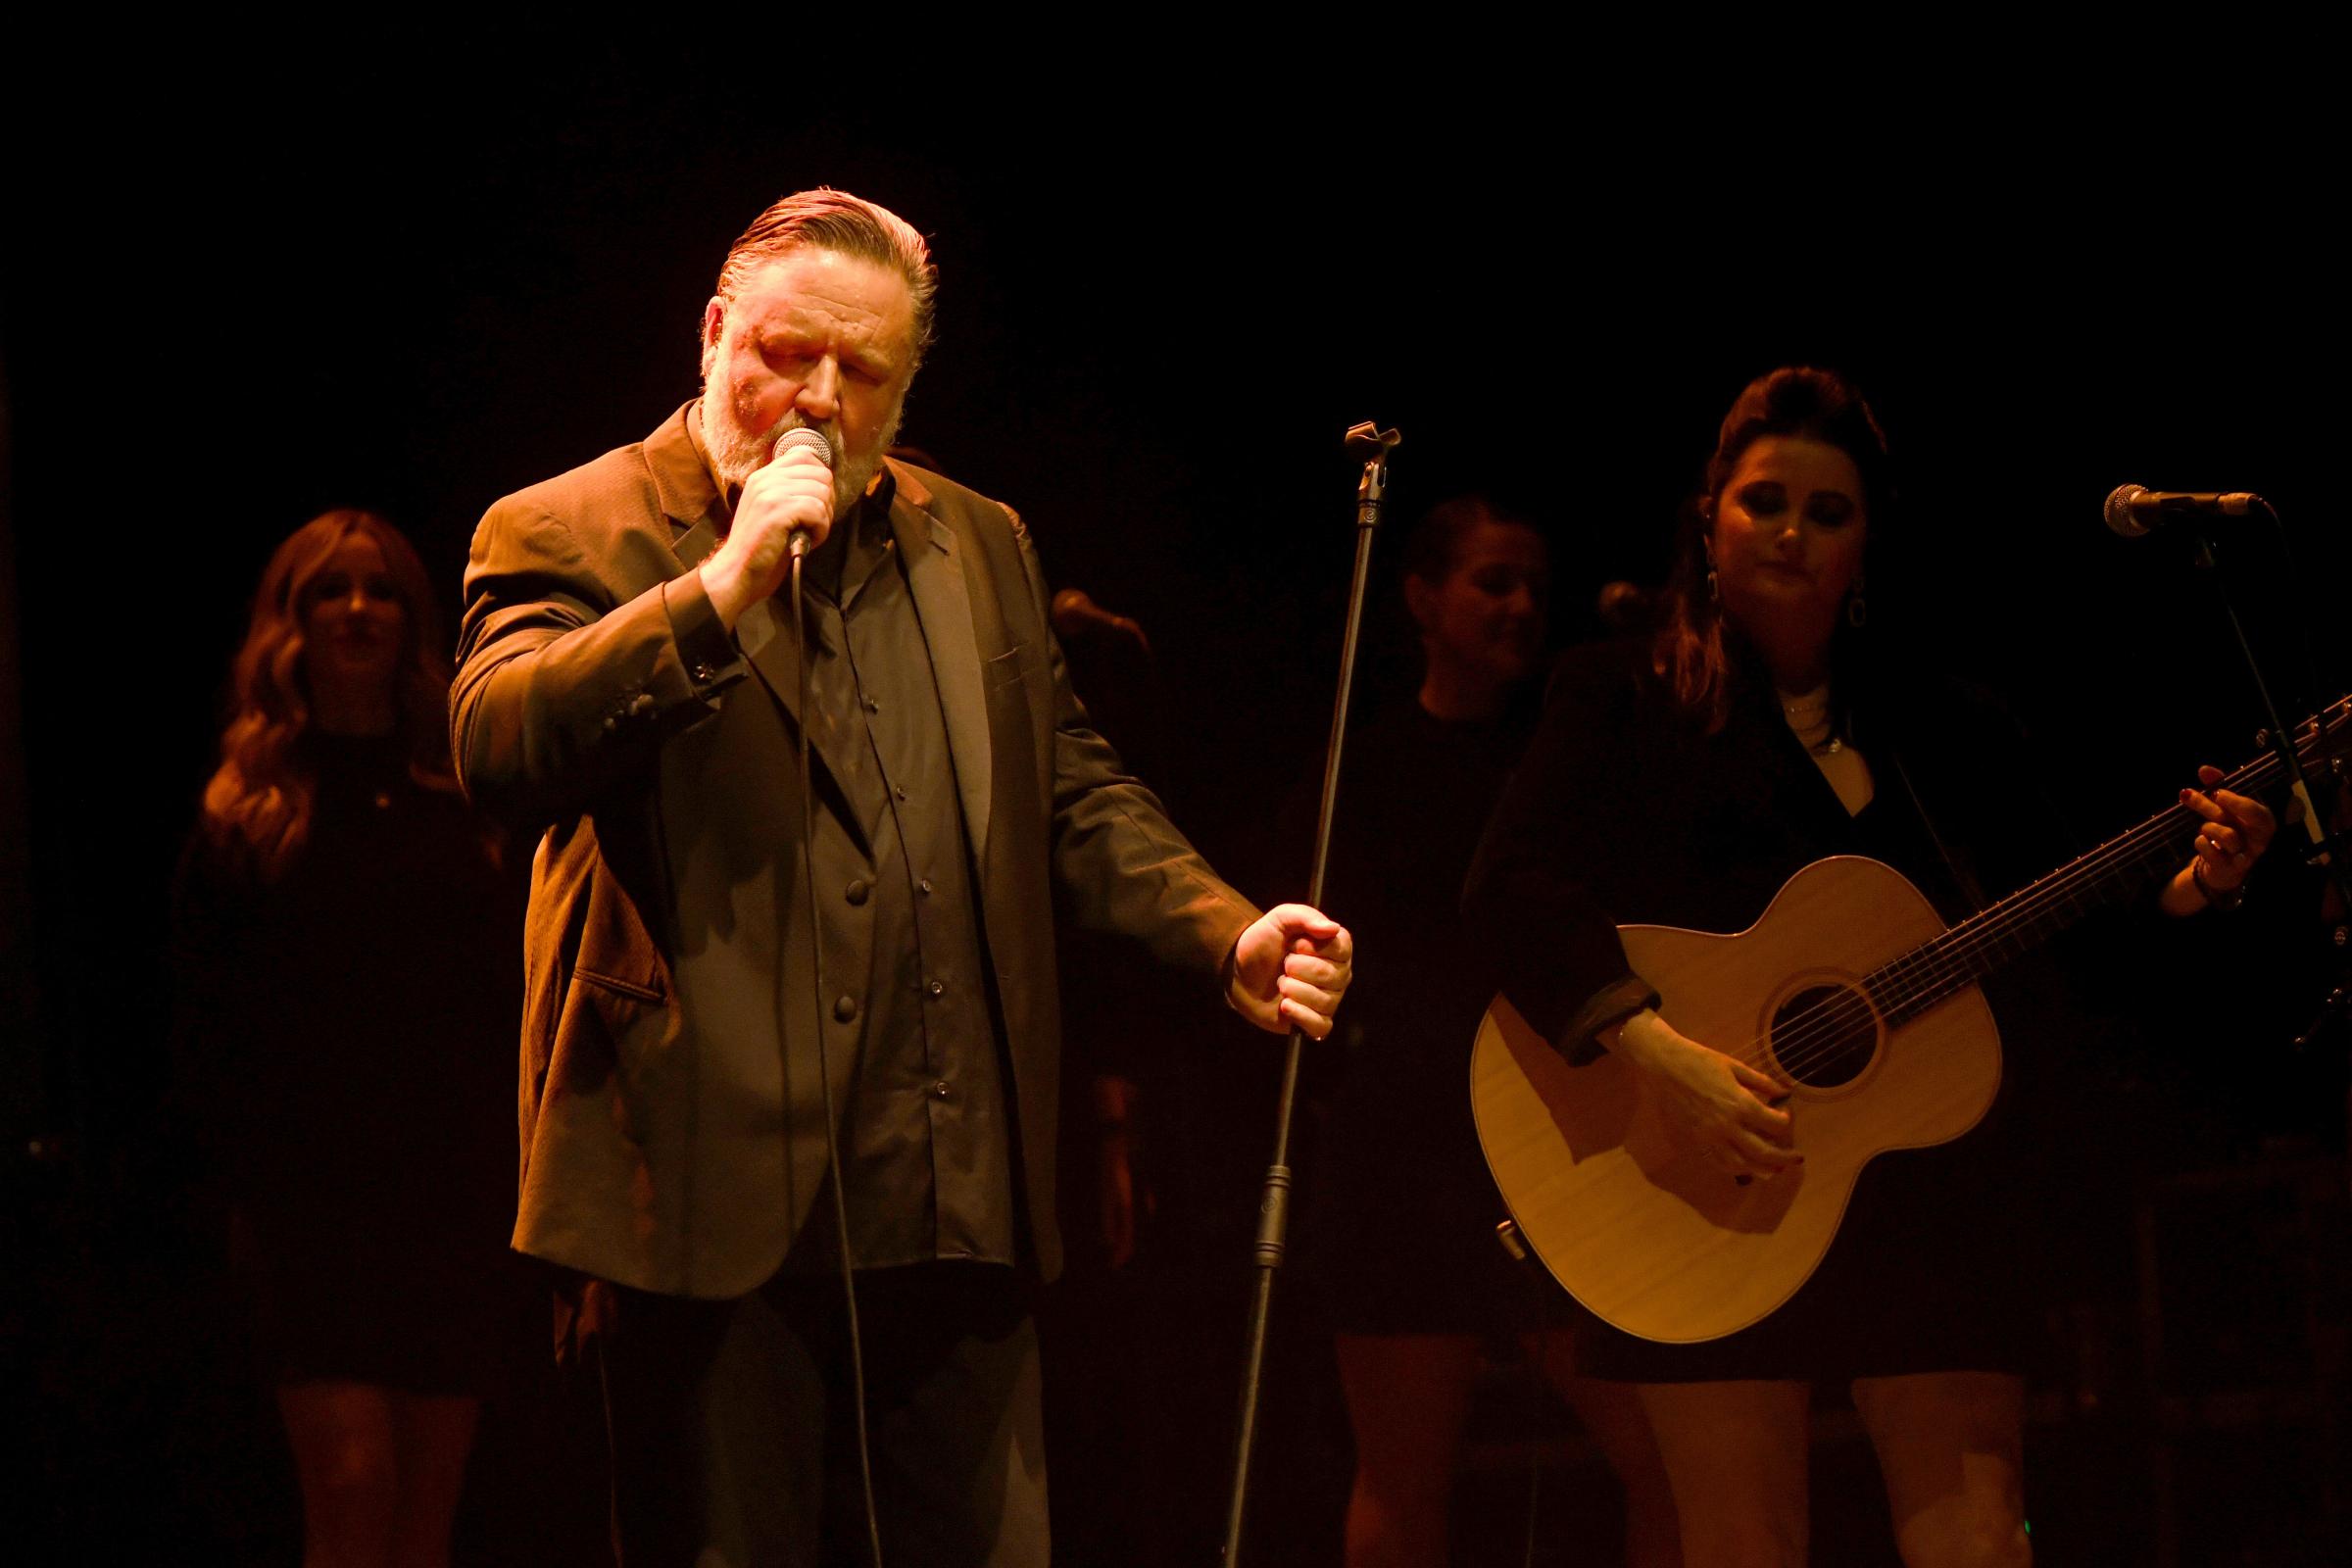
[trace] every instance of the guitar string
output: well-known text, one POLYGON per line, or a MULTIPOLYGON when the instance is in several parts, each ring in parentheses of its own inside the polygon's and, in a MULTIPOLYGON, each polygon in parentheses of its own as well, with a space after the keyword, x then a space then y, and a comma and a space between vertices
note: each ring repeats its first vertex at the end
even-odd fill
MULTIPOLYGON (((2010 931, 2043 917, 2052 904, 2073 904, 2107 880, 2123 861, 2145 858, 2182 836, 2182 829, 2201 827, 2205 819, 2184 806, 2175 806, 2099 847, 1886 965, 1884 971, 1897 970, 1914 959, 1925 965, 1957 955, 1964 964, 1978 953, 2012 941, 2010 931)), ((2269 788, 2276 780, 2277 759, 2265 756, 2227 776, 2213 787, 2245 793, 2269 788)))
MULTIPOLYGON (((2176 807, 1956 926, 1863 976, 1862 990, 1897 992, 1893 998, 1869 997, 1873 1013, 1900 1011, 1905 1004, 1971 973, 1978 966, 1969 960, 2011 940, 2006 934, 1983 935, 1983 928, 2009 928, 2029 923, 2055 904, 2078 900, 2083 884, 2102 882, 2123 863, 2141 859, 2179 834, 2191 814, 2185 807, 2176 807)), ((1783 1043, 1778 1054, 1791 1075, 1826 1059, 1845 1031, 1835 1014, 1851 1012, 1850 991, 1842 987, 1831 1000, 1807 1005, 1771 1034, 1783 1043)), ((1767 1037, 1757 1037, 1748 1046, 1761 1047, 1767 1037)))
MULTIPOLYGON (((1909 1004, 1924 1000, 1930 1004, 1994 967, 1984 956, 2015 942, 2013 931, 2047 916, 2058 904, 2079 905, 2130 862, 2145 863, 2202 816, 2177 806, 1975 916, 1863 976, 1863 992, 1899 991, 1890 1003, 1871 994, 1864 1003, 1875 1016, 1904 1010, 1909 1004)), ((1748 1042, 1750 1065, 1761 1065, 1765 1054, 1778 1054, 1784 1070, 1795 1077, 1836 1054, 1848 1032, 1838 1014, 1851 1015, 1851 988, 1840 987, 1830 1000, 1810 1004, 1768 1035, 1748 1042), (1779 1052, 1760 1052, 1770 1038, 1784 1042, 1779 1052)), ((2217 788, 2253 781, 2233 774, 2217 788)))
MULTIPOLYGON (((2135 861, 2144 869, 2155 855, 2207 820, 2185 806, 2175 806, 1862 977, 1866 1006, 1874 1019, 1923 1001, 1930 1006, 1993 967, 1983 956, 2014 942, 2017 930, 2048 917, 2062 903, 2083 913, 2083 900, 2105 894, 2115 872, 2135 861), (1890 1007, 1871 993, 1873 981, 1904 993, 1890 1007)), ((1840 987, 1829 1000, 1808 1004, 1771 1034, 1752 1038, 1739 1055, 1751 1066, 1762 1067, 1768 1056, 1778 1054, 1783 1071, 1795 1078, 1836 1054, 1850 1032, 1843 1020, 1853 1013, 1852 989, 1840 987), (1768 1044, 1776 1037, 1783 1045, 1776 1054, 1768 1044)), ((2275 755, 2266 755, 2224 778, 2214 788, 2248 794, 2271 787, 2284 771, 2275 755)), ((2297 743, 2298 756, 2319 740, 2320 724, 2307 721, 2308 734, 2297 743)))
MULTIPOLYGON (((1985 957, 2014 939, 2004 936, 1967 944, 1948 944, 1939 939, 1864 976, 1856 984, 1837 986, 1822 998, 1782 1018, 1770 1034, 1749 1041, 1744 1056, 1759 1067, 1767 1055, 1777 1055, 1783 1071, 1797 1079, 1846 1047, 1858 1035, 1866 1032, 1875 1038, 1878 1019, 1898 1023, 1954 994, 1994 966, 1985 957)), ((2074 902, 2074 894, 2061 892, 2052 897, 2074 902)))
MULTIPOLYGON (((2144 870, 2154 856, 2173 851, 2176 844, 2203 826, 2205 818, 2185 806, 2175 806, 2112 840, 1882 968, 1891 978, 1911 979, 1924 972, 1938 983, 1963 973, 1991 968, 1981 956, 2016 944, 2016 932, 2049 916, 2060 905, 2082 913, 2086 902, 2105 895, 2116 871, 2134 861, 2144 870)), ((2245 765, 2213 786, 2244 794, 2271 788, 2279 770, 2276 759, 2267 757, 2245 765)))

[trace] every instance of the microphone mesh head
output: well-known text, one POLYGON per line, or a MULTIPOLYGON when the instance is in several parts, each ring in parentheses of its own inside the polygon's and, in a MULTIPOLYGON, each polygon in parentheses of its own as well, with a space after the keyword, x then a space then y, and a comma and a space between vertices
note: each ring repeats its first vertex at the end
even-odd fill
POLYGON ((2104 518, 2107 526, 2121 537, 2133 538, 2145 535, 2149 528, 2134 514, 2132 504, 2137 498, 2147 493, 2144 486, 2125 483, 2111 492, 2104 505, 2104 518))
POLYGON ((828 469, 835 467, 835 458, 831 442, 823 432, 802 424, 786 431, 777 439, 771 452, 771 461, 796 448, 812 451, 821 459, 828 469))

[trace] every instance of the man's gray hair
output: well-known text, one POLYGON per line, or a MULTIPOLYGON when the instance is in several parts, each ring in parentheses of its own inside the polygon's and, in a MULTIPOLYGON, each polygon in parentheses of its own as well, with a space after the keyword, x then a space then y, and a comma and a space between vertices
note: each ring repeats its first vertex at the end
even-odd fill
POLYGON ((783 196, 760 214, 732 245, 717 277, 715 295, 730 306, 749 277, 760 268, 805 247, 854 257, 896 271, 906 283, 912 308, 912 354, 918 365, 930 345, 937 275, 925 240, 910 224, 883 207, 845 192, 823 187, 783 196))

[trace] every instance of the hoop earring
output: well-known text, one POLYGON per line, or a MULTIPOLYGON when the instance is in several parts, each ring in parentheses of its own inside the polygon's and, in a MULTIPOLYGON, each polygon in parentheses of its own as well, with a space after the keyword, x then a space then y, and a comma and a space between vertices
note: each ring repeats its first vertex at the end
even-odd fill
POLYGON ((1720 599, 1717 572, 1711 565, 1705 576, 1708 600, 1711 605, 1720 603, 1720 599))

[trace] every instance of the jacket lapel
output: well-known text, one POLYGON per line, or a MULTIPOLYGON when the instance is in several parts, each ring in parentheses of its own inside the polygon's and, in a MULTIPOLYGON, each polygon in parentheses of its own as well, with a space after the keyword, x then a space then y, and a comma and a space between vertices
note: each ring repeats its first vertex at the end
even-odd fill
POLYGON ((964 542, 923 506, 928 494, 902 471, 895 471, 898 482, 889 514, 923 635, 943 713, 968 838, 975 862, 984 864, 991 812, 992 743, 982 670, 985 654, 974 620, 972 594, 965 580, 964 542))

